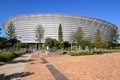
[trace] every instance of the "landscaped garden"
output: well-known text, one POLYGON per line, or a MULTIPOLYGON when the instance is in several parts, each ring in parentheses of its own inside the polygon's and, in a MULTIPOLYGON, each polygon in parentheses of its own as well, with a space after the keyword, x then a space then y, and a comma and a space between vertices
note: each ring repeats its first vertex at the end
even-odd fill
POLYGON ((63 25, 59 24, 58 31, 58 39, 46 38, 44 43, 41 43, 41 41, 44 35, 44 27, 43 29, 42 25, 37 25, 36 28, 35 32, 36 34, 37 44, 35 43, 23 43, 18 40, 19 37, 15 35, 15 30, 14 26, 12 22, 10 22, 9 26, 8 24, 7 38, 4 38, 0 37, 0 61, 8 61, 23 54, 24 53, 29 53, 34 51, 35 50, 42 50, 48 54, 53 54, 51 53, 60 54, 65 54, 73 56, 88 55, 94 55, 98 54, 109 53, 117 51, 119 51, 120 48, 118 47, 120 46, 117 42, 118 37, 117 30, 118 29, 114 28, 110 35, 111 35, 111 39, 109 40, 107 40, 101 37, 101 33, 99 29, 97 29, 95 34, 94 36, 84 37, 84 34, 81 28, 78 28, 75 32, 71 33, 70 37, 70 41, 64 41, 63 39, 62 26, 63 25))

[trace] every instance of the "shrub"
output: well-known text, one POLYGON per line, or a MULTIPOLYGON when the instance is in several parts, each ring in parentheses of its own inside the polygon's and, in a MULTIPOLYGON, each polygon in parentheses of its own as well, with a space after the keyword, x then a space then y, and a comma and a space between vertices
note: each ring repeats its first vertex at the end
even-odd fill
POLYGON ((62 54, 66 54, 68 53, 64 51, 63 53, 62 51, 62 54))
POLYGON ((10 60, 23 54, 25 52, 21 51, 15 51, 13 52, 0 52, 0 61, 1 61, 5 62, 10 60))
POLYGON ((93 54, 103 54, 105 52, 99 51, 93 51, 93 54))
POLYGON ((18 51, 14 51, 13 53, 15 57, 17 57, 23 54, 24 52, 20 50, 18 51))
POLYGON ((73 56, 86 55, 93 55, 89 52, 69 52, 66 54, 73 56))
POLYGON ((15 57, 13 53, 11 52, 3 52, 1 53, 0 54, 0 61, 4 61, 2 62, 8 61, 15 57))
POLYGON ((77 48, 77 46, 72 46, 72 50, 76 50, 77 48))
POLYGON ((107 50, 109 51, 103 51, 106 53, 110 53, 115 52, 117 51, 113 51, 107 50))
POLYGON ((33 51, 29 50, 26 50, 26 53, 31 53, 33 51))
POLYGON ((106 53, 110 53, 114 52, 109 50, 107 51, 94 51, 93 54, 100 54, 106 53))

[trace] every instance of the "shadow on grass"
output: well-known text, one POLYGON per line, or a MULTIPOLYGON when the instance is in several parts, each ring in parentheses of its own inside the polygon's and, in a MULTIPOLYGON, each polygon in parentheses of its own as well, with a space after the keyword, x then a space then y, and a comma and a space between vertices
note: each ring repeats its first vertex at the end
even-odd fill
POLYGON ((34 74, 33 72, 23 72, 19 73, 16 73, 8 75, 2 74, 0 74, 0 80, 12 80, 10 79, 20 80, 20 78, 34 74))

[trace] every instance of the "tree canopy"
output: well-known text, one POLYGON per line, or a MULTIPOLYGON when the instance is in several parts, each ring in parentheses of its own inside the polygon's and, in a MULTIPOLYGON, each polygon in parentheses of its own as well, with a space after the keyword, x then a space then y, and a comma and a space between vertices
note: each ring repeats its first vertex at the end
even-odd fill
POLYGON ((70 37, 73 42, 77 42, 78 47, 79 46, 82 46, 83 42, 83 33, 81 28, 79 27, 76 31, 72 33, 70 37))
POLYGON ((8 39, 11 39, 15 37, 15 28, 12 22, 10 22, 10 24, 8 25, 7 34, 6 32, 8 39))
POLYGON ((62 26, 63 25, 59 24, 58 37, 58 41, 61 42, 63 41, 63 35, 62 30, 62 26))
POLYGON ((48 37, 45 41, 45 46, 47 47, 48 45, 51 50, 53 47, 58 49, 59 47, 60 49, 60 42, 55 39, 49 38, 48 37))
POLYGON ((117 42, 119 35, 118 36, 118 31, 117 27, 113 27, 115 28, 112 28, 112 30, 110 34, 111 38, 112 41, 110 42, 114 42, 112 43, 117 42))
POLYGON ((39 41, 40 44, 41 42, 42 37, 43 39, 44 31, 44 27, 43 29, 42 25, 38 24, 40 25, 37 25, 35 30, 37 41, 39 41))

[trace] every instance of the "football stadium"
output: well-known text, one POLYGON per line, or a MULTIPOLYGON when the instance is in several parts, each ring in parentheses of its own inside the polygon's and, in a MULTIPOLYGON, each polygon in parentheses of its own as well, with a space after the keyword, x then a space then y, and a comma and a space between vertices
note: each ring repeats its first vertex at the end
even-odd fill
POLYGON ((111 36, 110 34, 113 29, 113 28, 117 28, 117 26, 107 21, 95 18, 84 16, 77 15, 65 14, 28 14, 24 15, 14 16, 7 19, 3 22, 3 26, 6 32, 7 32, 7 28, 10 23, 11 22, 12 22, 15 28, 15 32, 18 40, 19 40, 24 43, 38 43, 37 38, 36 40, 36 35, 35 30, 37 25, 42 25, 45 31, 44 33, 44 37, 42 38, 42 42, 43 44, 46 38, 51 38, 59 40, 58 39, 58 32, 59 24, 63 25, 62 26, 63 37, 63 41, 70 41, 70 37, 71 33, 78 29, 79 28, 81 28, 84 34, 84 37, 87 37, 94 36, 98 28, 101 33, 101 37, 106 40, 111 41, 111 36))

